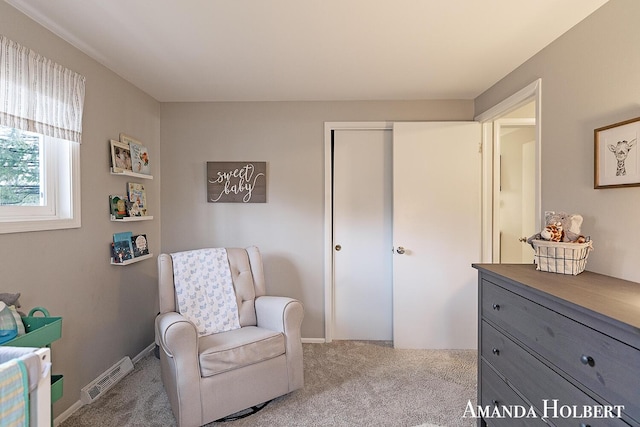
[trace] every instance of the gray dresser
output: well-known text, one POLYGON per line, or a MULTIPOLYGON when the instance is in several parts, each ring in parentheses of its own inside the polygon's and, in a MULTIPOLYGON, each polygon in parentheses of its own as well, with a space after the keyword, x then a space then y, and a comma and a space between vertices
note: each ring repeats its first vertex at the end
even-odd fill
POLYGON ((536 271, 534 265, 496 264, 473 264, 479 273, 479 321, 478 398, 476 415, 480 426, 541 426, 548 425, 581 427, 592 426, 640 426, 640 284, 589 272, 574 276, 536 271))

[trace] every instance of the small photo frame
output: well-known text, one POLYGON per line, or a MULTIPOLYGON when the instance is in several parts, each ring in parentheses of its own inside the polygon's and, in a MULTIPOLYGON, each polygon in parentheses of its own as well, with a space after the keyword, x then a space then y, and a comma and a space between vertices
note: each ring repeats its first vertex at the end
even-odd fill
POLYGON ((120 173, 126 170, 131 171, 132 169, 131 155, 130 151, 129 144, 114 140, 110 140, 111 148, 111 156, 113 172, 116 173, 120 173))
POLYGON ((594 130, 594 189, 640 186, 640 152, 638 140, 640 133, 640 117, 599 128, 594 130))

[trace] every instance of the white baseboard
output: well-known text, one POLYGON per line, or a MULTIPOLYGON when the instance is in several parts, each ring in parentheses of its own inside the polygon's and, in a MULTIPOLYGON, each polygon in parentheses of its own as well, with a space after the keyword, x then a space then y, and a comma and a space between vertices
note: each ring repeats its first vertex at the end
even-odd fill
POLYGON ((301 340, 303 344, 322 344, 326 342, 324 338, 302 338, 301 340))
MULTIPOLYGON (((80 409, 83 405, 82 401, 78 400, 60 415, 54 419, 54 427, 58 426, 67 419, 75 412, 80 409)), ((143 350, 132 359, 132 362, 134 365, 143 358, 153 351, 155 347, 155 343, 152 343, 143 350)))
POLYGON ((145 357, 152 352, 155 348, 156 343, 152 343, 132 359, 132 362, 134 365, 143 358, 145 357))
POLYGON ((53 422, 54 427, 58 426, 83 406, 82 400, 78 400, 65 411, 57 417, 54 420, 54 424, 53 422))

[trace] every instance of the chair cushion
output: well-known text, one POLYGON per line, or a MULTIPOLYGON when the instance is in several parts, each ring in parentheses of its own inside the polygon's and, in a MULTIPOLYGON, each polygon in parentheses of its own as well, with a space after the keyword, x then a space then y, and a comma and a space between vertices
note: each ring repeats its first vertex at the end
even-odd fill
POLYGON ((256 326, 257 322, 254 302, 256 297, 255 279, 253 273, 253 269, 258 267, 252 265, 246 249, 228 248, 227 251, 229 266, 236 295, 236 300, 239 313, 239 322, 241 327, 248 326, 256 326))
POLYGON ((279 356, 285 353, 285 336, 281 333, 253 326, 249 326, 234 330, 201 337, 199 338, 199 352, 200 368, 202 377, 206 377, 253 364, 279 356))

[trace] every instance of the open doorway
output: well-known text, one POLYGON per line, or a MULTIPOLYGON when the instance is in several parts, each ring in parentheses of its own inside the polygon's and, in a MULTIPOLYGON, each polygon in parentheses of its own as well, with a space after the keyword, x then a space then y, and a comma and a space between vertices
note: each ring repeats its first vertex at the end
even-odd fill
POLYGON ((494 245, 494 261, 502 263, 531 263, 533 254, 532 248, 522 242, 536 232, 535 213, 535 148, 536 144, 535 123, 535 102, 532 101, 494 121, 494 133, 496 153, 498 157, 494 179, 498 180, 495 198, 494 221, 498 230, 494 235, 497 240, 494 245))
POLYGON ((478 116, 475 120, 482 123, 483 180, 482 237, 482 261, 489 263, 531 263, 533 259, 532 249, 520 240, 534 234, 541 223, 541 169, 540 164, 541 136, 540 110, 541 106, 541 80, 539 79, 478 116))

